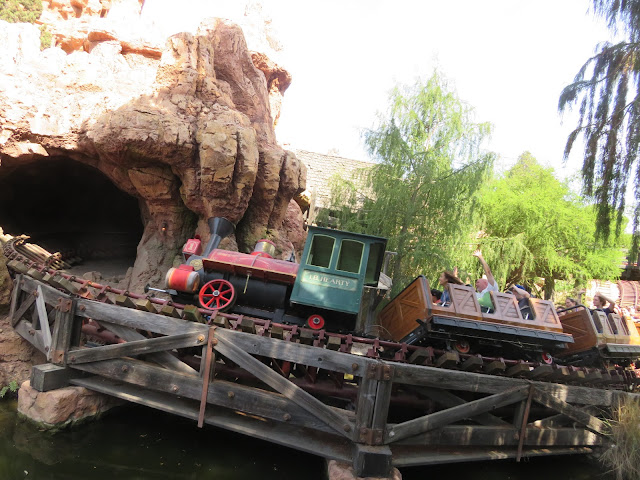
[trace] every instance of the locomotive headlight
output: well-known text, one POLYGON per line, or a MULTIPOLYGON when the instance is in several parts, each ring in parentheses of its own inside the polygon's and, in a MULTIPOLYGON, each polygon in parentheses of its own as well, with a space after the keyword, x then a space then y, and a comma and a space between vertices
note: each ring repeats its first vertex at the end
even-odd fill
POLYGON ((193 267, 186 265, 181 265, 177 268, 173 268, 169 269, 166 275, 165 281, 167 289, 171 289, 183 292, 196 293, 199 287, 200 279, 198 273, 193 270, 193 267))

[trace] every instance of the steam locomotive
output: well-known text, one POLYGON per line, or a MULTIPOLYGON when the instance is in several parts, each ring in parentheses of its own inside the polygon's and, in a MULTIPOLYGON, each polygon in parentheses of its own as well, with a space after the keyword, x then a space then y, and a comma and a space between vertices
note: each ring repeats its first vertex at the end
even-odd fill
POLYGON ((386 287, 378 285, 387 242, 385 238, 309 226, 307 239, 300 263, 274 259, 275 245, 268 240, 260 240, 251 254, 217 249, 222 239, 234 232, 234 225, 225 218, 215 217, 208 220, 211 237, 204 250, 199 238, 189 239, 183 247, 184 264, 168 271, 166 277, 166 290, 183 302, 192 303, 196 296, 200 305, 208 309, 249 315, 282 323, 303 325, 313 329, 327 328, 333 331, 353 331, 364 313, 363 305, 368 305, 371 311, 386 291, 386 287))
POLYGON ((204 250, 199 238, 189 239, 183 247, 184 264, 167 271, 166 290, 183 303, 196 303, 212 311, 226 311, 287 323, 337 332, 375 333, 379 338, 407 344, 436 346, 464 353, 503 354, 506 350, 520 358, 551 364, 555 361, 573 365, 613 364, 628 365, 640 356, 640 334, 633 323, 614 314, 607 316, 600 311, 592 312, 582 306, 558 312, 550 301, 530 298, 527 311, 532 313, 524 316, 513 294, 490 292, 493 308, 488 311, 480 306, 472 287, 448 284, 451 302, 447 307, 433 303, 428 280, 423 276, 418 277, 393 299, 376 316, 375 309, 390 287, 390 279, 381 273, 387 242, 385 238, 312 226, 308 226, 308 237, 299 263, 274 259, 275 245, 267 240, 260 240, 251 255, 218 249, 221 240, 234 232, 234 225, 226 219, 217 217, 208 220, 211 237, 204 250))

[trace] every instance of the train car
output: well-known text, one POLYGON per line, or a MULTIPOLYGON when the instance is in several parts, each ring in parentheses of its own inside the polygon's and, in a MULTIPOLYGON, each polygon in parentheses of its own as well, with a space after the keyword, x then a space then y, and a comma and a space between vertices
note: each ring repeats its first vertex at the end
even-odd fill
POLYGON ((437 345, 463 353, 475 353, 503 355, 505 351, 529 359, 549 364, 553 362, 553 355, 574 342, 572 335, 564 332, 553 304, 548 301, 533 298, 529 299, 531 316, 524 318, 513 294, 490 292, 494 309, 483 313, 472 287, 447 284, 452 304, 444 306, 433 303, 428 280, 423 276, 419 276, 392 300, 380 313, 378 320, 381 331, 386 333, 394 341, 415 344, 437 345))
POLYGON ((636 361, 640 356, 640 334, 632 321, 613 313, 607 314, 601 310, 590 310, 581 304, 567 309, 558 310, 560 320, 565 332, 571 334, 574 338, 574 343, 558 354, 559 360, 564 363, 572 365, 589 365, 601 364, 605 366, 613 364, 627 366, 636 361))
MULTIPOLYGON (((371 323, 375 306, 391 285, 380 281, 387 240, 379 237, 310 226, 301 261, 297 263, 273 258, 275 247, 268 239, 259 241, 251 255, 217 248, 221 240, 235 231, 233 224, 224 218, 211 218, 209 222, 212 237, 204 249, 199 238, 188 239, 183 249, 184 263, 168 271, 166 278, 167 291, 180 303, 196 303, 212 312, 223 311, 336 332, 370 333, 364 326, 371 323)), ((528 298, 530 315, 524 315, 512 294, 490 292, 493 309, 483 312, 472 287, 448 284, 451 302, 448 306, 433 304, 427 279, 420 275, 381 310, 373 322, 380 338, 415 345, 426 345, 468 353, 516 358, 551 364, 556 357, 562 363, 581 365, 611 363, 627 365, 640 355, 640 333, 615 315, 602 319, 602 312, 591 313, 583 307, 574 311, 561 311, 560 317, 551 301, 528 298)))
POLYGON ((362 309, 363 297, 369 290, 380 291, 386 288, 378 285, 387 242, 385 238, 310 226, 301 261, 297 263, 272 258, 276 247, 268 240, 259 241, 251 255, 217 248, 221 240, 234 231, 233 224, 224 218, 213 218, 208 221, 212 236, 204 251, 199 238, 188 239, 183 249, 185 263, 168 271, 166 278, 166 290, 183 302, 192 303, 196 295, 201 306, 211 310, 226 311, 269 319, 281 323, 304 325, 314 329, 324 328, 351 331, 355 328, 357 318, 362 309))

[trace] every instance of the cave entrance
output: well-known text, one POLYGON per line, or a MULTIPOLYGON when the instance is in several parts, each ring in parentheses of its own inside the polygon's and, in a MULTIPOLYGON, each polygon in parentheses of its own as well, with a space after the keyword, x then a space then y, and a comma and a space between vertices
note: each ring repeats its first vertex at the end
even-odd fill
POLYGON ((0 171, 0 225, 6 233, 14 235, 26 234, 32 237, 30 241, 52 252, 60 252, 64 260, 72 266, 72 273, 79 274, 89 271, 99 271, 106 277, 124 275, 127 269, 135 263, 136 249, 144 229, 138 200, 116 187, 110 179, 97 169, 66 157, 50 158, 44 160, 4 167, 0 171))

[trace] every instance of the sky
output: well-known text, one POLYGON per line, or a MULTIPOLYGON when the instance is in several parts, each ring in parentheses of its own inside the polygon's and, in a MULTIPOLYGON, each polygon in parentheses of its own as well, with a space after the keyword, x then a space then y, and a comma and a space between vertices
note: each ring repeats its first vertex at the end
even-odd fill
MULTIPOLYGON (((509 168, 523 151, 530 151, 541 163, 555 168, 560 177, 565 178, 580 170, 582 154, 579 148, 564 165, 563 152, 567 136, 577 123, 574 113, 560 117, 557 107, 560 93, 594 51, 597 43, 611 39, 604 23, 588 12, 591 0, 421 0, 327 0, 312 2, 301 0, 261 0, 263 16, 271 18, 271 32, 281 45, 281 51, 271 51, 273 59, 291 73, 293 82, 285 94, 276 134, 280 144, 293 148, 363 160, 369 159, 362 140, 362 130, 375 127, 377 113, 386 111, 390 91, 396 84, 412 84, 418 79, 427 80, 436 68, 449 80, 462 100, 475 108, 475 121, 493 124, 493 134, 485 148, 498 153, 497 169, 509 168)), ((169 33, 190 28, 209 15, 239 20, 244 12, 244 1, 182 0, 180 11, 165 15, 172 0, 147 0, 142 14, 169 33)))

